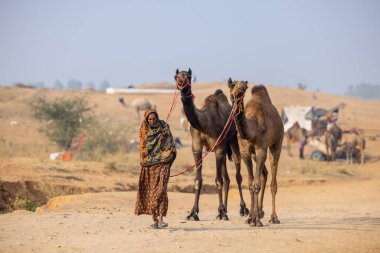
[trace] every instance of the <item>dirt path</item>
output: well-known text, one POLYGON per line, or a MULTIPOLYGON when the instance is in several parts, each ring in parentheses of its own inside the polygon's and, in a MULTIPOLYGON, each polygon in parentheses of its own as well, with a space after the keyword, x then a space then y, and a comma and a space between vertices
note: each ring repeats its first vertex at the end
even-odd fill
POLYGON ((380 179, 354 181, 353 180, 315 185, 301 185, 279 188, 277 207, 281 225, 268 225, 267 221, 270 214, 270 190, 267 191, 264 208, 266 213, 263 228, 252 228, 243 223, 245 218, 238 216, 239 198, 235 189, 230 193, 229 212, 230 221, 215 221, 217 206, 217 194, 206 194, 201 196, 200 222, 187 221, 184 219, 193 202, 193 194, 169 192, 169 213, 166 221, 170 224, 168 229, 154 230, 149 227, 152 222, 150 217, 133 215, 136 192, 120 192, 88 194, 58 197, 49 202, 50 206, 42 211, 35 213, 24 211, 18 211, 0 216, 0 252, 249 252, 380 252, 380 193, 380 179))

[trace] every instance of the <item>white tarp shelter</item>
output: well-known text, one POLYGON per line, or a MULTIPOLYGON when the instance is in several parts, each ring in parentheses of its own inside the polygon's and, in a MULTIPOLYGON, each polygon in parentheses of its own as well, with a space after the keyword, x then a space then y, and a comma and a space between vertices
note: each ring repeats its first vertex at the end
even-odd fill
POLYGON ((107 94, 165 94, 169 93, 170 94, 174 94, 176 90, 174 89, 146 89, 128 88, 107 88, 106 91, 107 94))
POLYGON ((282 119, 284 123, 284 131, 286 132, 290 128, 297 122, 298 122, 300 126, 308 131, 312 131, 312 118, 308 115, 312 115, 312 106, 287 106, 282 109, 282 119))

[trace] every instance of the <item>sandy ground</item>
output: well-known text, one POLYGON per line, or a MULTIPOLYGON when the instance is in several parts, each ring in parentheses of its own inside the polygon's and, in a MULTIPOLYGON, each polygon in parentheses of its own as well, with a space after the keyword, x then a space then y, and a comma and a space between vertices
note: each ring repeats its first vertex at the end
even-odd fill
MULTIPOLYGON (((150 228, 151 217, 133 215, 139 171, 138 154, 133 152, 110 158, 100 162, 75 160, 71 162, 49 161, 47 156, 56 149, 38 130, 39 124, 30 115, 26 104, 42 94, 51 98, 64 95, 71 96, 73 92, 59 92, 44 90, 0 89, 0 191, 24 191, 38 197, 39 191, 47 194, 39 196, 41 200, 51 198, 47 205, 37 212, 19 211, 0 215, 0 252, 249 252, 380 252, 380 131, 378 127, 380 123, 380 101, 365 101, 346 97, 307 92, 289 88, 268 86, 272 100, 280 111, 283 106, 291 104, 321 106, 327 109, 343 101, 347 106, 341 113, 339 121, 343 128, 358 127, 365 129, 367 141, 365 166, 347 165, 343 161, 331 162, 317 162, 289 157, 284 148, 280 161, 278 175, 279 186, 276 205, 281 224, 276 225, 268 224, 271 211, 270 188, 266 190, 264 207, 265 215, 262 228, 251 228, 243 222, 247 219, 239 216, 239 201, 232 163, 227 164, 231 180, 228 211, 230 221, 215 220, 218 202, 214 184, 215 172, 215 160, 212 153, 204 162, 204 187, 208 194, 202 194, 200 204, 200 222, 186 221, 186 216, 194 202, 193 189, 193 173, 170 179, 169 185, 169 212, 166 221, 170 224, 167 229, 154 230, 150 228), (8 124, 14 120, 19 123, 15 126, 8 124), (62 196, 69 193, 86 194, 62 196)), ((134 115, 134 110, 121 107, 118 103, 118 95, 107 95, 99 93, 84 92, 76 94, 87 97, 92 103, 97 104, 96 116, 112 128, 123 127, 130 140, 137 137, 139 121, 125 115, 134 115)), ((189 167, 193 162, 190 147, 191 140, 188 133, 183 132, 178 123, 181 114, 179 106, 173 113, 171 128, 174 134, 182 139, 185 146, 178 150, 178 156, 172 168, 173 174, 189 167)), ((217 88, 222 88, 227 93, 225 83, 194 87, 197 105, 217 88)), ((171 95, 151 95, 151 100, 156 101, 162 116, 170 109, 171 95)), ((249 193, 243 181, 245 201, 249 204, 249 193)), ((246 168, 242 166, 243 180, 247 179, 246 168)), ((125 95, 128 103, 137 96, 125 95)), ((293 153, 298 152, 295 144, 293 153)))
POLYGON ((152 221, 149 216, 137 216, 133 214, 136 192, 128 192, 92 193, 81 195, 60 196, 50 200, 46 207, 35 213, 24 211, 18 211, 0 216, 0 252, 222 252, 380 252, 380 193, 380 181, 378 177, 374 179, 367 178, 359 181, 354 179, 332 181, 324 184, 307 184, 280 188, 277 200, 277 212, 281 221, 279 225, 268 224, 267 220, 271 211, 270 194, 266 196, 264 210, 266 214, 264 218, 264 228, 252 228, 244 223, 245 217, 238 216, 239 199, 236 190, 231 191, 229 206, 229 221, 220 221, 215 219, 217 207, 217 194, 205 194, 201 196, 200 222, 186 221, 185 217, 193 202, 193 194, 169 192, 169 212, 166 220, 169 224, 169 228, 156 230, 149 228, 152 221))

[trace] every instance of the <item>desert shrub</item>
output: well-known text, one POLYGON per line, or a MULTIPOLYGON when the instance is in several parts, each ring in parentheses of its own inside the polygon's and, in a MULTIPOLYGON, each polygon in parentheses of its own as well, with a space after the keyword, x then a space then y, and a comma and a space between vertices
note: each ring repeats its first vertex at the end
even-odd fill
POLYGON ((297 86, 298 89, 302 90, 306 90, 307 86, 307 85, 302 83, 298 83, 297 86))
POLYGON ((84 98, 78 97, 68 99, 64 98, 58 98, 53 101, 47 101, 43 98, 39 98, 30 104, 34 117, 40 121, 45 123, 40 129, 40 131, 46 134, 48 138, 62 148, 71 148, 72 141, 76 137, 85 129, 90 125, 93 120, 92 113, 92 109, 84 98))
POLYGON ((19 196, 21 195, 16 195, 16 197, 11 206, 15 210, 25 210, 35 212, 35 211, 38 206, 36 202, 28 198, 23 198, 19 196))
POLYGON ((109 155, 113 155, 120 151, 124 151, 126 146, 127 141, 125 136, 121 130, 116 129, 112 129, 105 125, 102 125, 98 123, 94 123, 92 127, 87 131, 86 136, 81 152, 80 159, 83 160, 91 160, 100 161, 109 155))

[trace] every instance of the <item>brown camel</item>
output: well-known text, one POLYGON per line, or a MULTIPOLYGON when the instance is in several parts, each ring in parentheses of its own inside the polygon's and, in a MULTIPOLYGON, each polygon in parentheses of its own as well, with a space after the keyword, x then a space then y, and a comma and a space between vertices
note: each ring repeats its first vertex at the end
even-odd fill
MULTIPOLYGON (((226 124, 231 111, 231 107, 226 97, 221 90, 216 90, 215 93, 209 96, 205 99, 203 107, 199 109, 195 106, 191 89, 192 72, 191 69, 181 72, 177 69, 175 77, 178 89, 181 90, 181 99, 183 106, 184 112, 191 126, 190 131, 192 139, 192 149, 195 162, 202 158, 202 151, 204 147, 208 150, 212 147, 223 130, 226 124)), ((236 169, 236 178, 238 185, 240 197, 240 215, 248 215, 249 211, 246 207, 243 197, 241 188, 242 178, 240 171, 240 164, 241 160, 235 126, 232 126, 229 131, 227 137, 220 143, 214 149, 216 160, 216 177, 215 182, 218 190, 219 200, 218 214, 217 219, 228 220, 227 211, 227 205, 230 180, 227 172, 226 161, 226 155, 228 152, 229 159, 233 158, 236 169), (223 200, 223 187, 224 189, 224 203, 223 200)), ((186 219, 199 221, 198 212, 199 214, 199 199, 203 181, 202 176, 202 162, 196 167, 195 186, 195 200, 194 205, 186 219)))
POLYGON ((307 130, 301 127, 297 121, 292 127, 288 129, 289 130, 285 133, 285 137, 287 141, 287 151, 289 156, 292 156, 291 149, 291 142, 298 142, 300 143, 299 154, 299 158, 304 159, 304 148, 307 143, 307 139, 308 135, 307 130))
MULTIPOLYGON (((140 111, 144 111, 150 109, 156 109, 156 104, 152 101, 148 99, 144 98, 137 98, 133 100, 131 104, 132 108, 136 111, 137 119, 140 120, 140 111)), ((124 97, 119 97, 119 102, 126 108, 128 108, 128 104, 125 102, 124 97)))
POLYGON ((336 158, 336 151, 339 143, 342 137, 342 131, 340 127, 334 122, 330 128, 326 131, 325 136, 325 142, 327 153, 328 156, 331 161, 334 161, 336 158))
POLYGON ((355 149, 359 149, 360 158, 360 162, 362 166, 364 163, 365 155, 364 151, 366 142, 365 140, 364 133, 361 131, 351 131, 349 132, 344 132, 342 136, 342 140, 341 141, 340 146, 343 146, 343 148, 346 153, 346 163, 353 163, 353 156, 355 149))
POLYGON ((228 84, 230 91, 233 104, 239 104, 240 109, 235 112, 235 119, 237 123, 237 128, 240 138, 244 140, 243 145, 249 145, 250 150, 248 150, 256 164, 256 168, 255 175, 253 175, 252 163, 249 155, 243 157, 248 169, 248 182, 251 195, 251 209, 248 221, 249 225, 259 227, 263 226, 260 220, 264 215, 263 208, 263 200, 268 173, 265 164, 268 148, 269 150, 269 156, 272 178, 271 184, 272 202, 272 214, 269 223, 280 223, 275 210, 275 199, 277 191, 277 174, 278 164, 280 157, 284 131, 282 120, 278 112, 271 102, 269 95, 265 87, 261 85, 252 87, 251 98, 244 107, 243 97, 248 87, 247 81, 232 81, 230 77, 228 84), (259 199, 259 192, 260 194, 260 202, 259 199), (244 158, 248 159, 246 162, 244 158))

